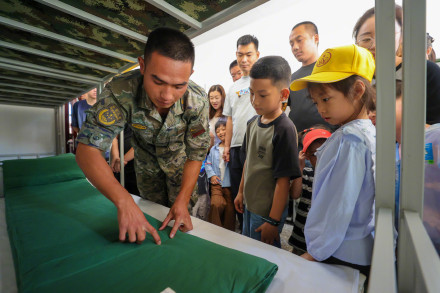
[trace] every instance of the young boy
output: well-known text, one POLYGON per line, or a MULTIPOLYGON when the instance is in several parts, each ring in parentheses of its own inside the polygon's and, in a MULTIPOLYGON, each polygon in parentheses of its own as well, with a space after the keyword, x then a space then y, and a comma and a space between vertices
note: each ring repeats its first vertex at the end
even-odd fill
POLYGON ((300 169, 302 172, 302 190, 297 194, 292 195, 293 199, 301 198, 296 208, 296 216, 291 237, 289 238, 289 242, 293 247, 292 253, 299 255, 301 255, 307 252, 306 242, 304 235, 304 229, 306 222, 307 216, 311 206, 312 190, 314 174, 317 159, 315 155, 316 151, 332 134, 326 129, 328 127, 316 125, 311 128, 304 130, 305 134, 303 137, 303 149, 299 152, 300 169), (312 168, 305 166, 305 160, 307 159, 311 162, 312 168))
POLYGON ((258 115, 251 119, 248 123, 242 148, 246 154, 246 159, 238 195, 234 202, 237 212, 244 213, 243 220, 243 230, 242 234, 257 240, 276 246, 281 247, 279 236, 283 227, 287 212, 290 180, 301 176, 298 159, 296 131, 293 122, 282 112, 281 105, 289 96, 290 68, 286 60, 277 56, 268 56, 261 59, 255 63, 250 72, 250 94, 251 102, 258 115))
POLYGON ((233 231, 235 230, 235 212, 230 189, 230 181, 229 164, 223 160, 223 156, 226 132, 226 120, 219 120, 215 125, 215 132, 220 141, 212 147, 207 159, 205 167, 206 172, 211 184, 211 200, 210 211, 208 217, 208 221, 214 224, 233 231))

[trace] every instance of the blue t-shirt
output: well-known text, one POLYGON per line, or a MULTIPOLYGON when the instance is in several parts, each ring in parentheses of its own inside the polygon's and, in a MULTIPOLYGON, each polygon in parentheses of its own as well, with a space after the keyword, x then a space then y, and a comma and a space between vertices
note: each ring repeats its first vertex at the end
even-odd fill
POLYGON ((88 104, 86 100, 82 100, 77 102, 73 105, 72 118, 72 127, 76 127, 80 129, 81 129, 82 125, 86 118, 86 110, 90 109, 93 106, 88 104))
MULTIPOLYGON (((72 127, 76 127, 81 130, 81 128, 83 124, 86 119, 87 114, 86 111, 90 109, 92 106, 87 103, 87 100, 82 100, 77 102, 73 105, 72 118, 72 127)), ((105 151, 105 158, 108 159, 109 157, 109 151, 105 151)), ((77 146, 77 141, 75 141, 75 149, 77 146)))

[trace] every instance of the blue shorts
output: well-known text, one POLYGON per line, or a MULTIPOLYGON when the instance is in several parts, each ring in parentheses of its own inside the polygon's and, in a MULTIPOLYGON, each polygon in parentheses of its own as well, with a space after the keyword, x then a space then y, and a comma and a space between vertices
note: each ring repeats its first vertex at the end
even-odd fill
MULTIPOLYGON (((261 241, 261 232, 255 232, 256 229, 265 223, 262 217, 249 211, 245 208, 243 218, 243 229, 242 234, 251 238, 257 240, 261 241)), ((284 223, 288 213, 288 204, 286 207, 282 215, 278 229, 278 235, 280 235, 284 225, 284 223)), ((275 240, 273 245, 281 249, 281 242, 276 240, 275 240)))

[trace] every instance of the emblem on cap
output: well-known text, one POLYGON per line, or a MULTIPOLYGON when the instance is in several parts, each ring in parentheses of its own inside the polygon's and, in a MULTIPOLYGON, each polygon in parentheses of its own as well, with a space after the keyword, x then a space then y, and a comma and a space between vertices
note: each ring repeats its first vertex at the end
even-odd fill
POLYGON ((317 67, 321 67, 328 63, 330 60, 332 55, 331 54, 329 51, 325 51, 327 52, 324 52, 318 60, 316 64, 317 67))

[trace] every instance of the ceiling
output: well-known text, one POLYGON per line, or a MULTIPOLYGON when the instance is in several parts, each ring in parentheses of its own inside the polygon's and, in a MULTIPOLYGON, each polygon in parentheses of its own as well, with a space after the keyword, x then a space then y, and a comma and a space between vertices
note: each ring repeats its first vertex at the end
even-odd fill
POLYGON ((270 0, 221 0, 217 1, 209 0, 202 1, 188 0, 39 0, 0 0, 0 28, 2 37, 0 39, 0 104, 7 104, 43 107, 55 107, 60 106, 113 77, 137 66, 137 57, 143 54, 144 45, 150 32, 156 28, 164 26, 178 29, 193 38, 218 26, 223 23, 270 0))

